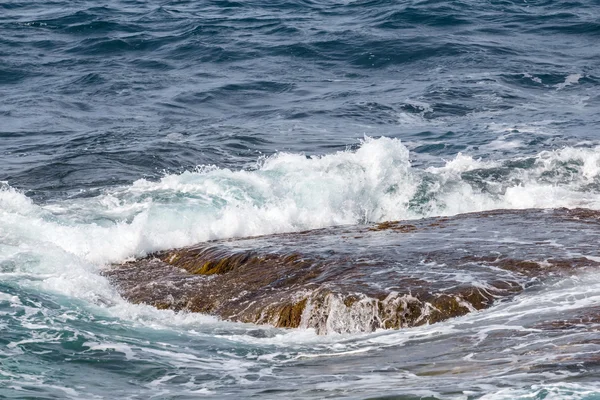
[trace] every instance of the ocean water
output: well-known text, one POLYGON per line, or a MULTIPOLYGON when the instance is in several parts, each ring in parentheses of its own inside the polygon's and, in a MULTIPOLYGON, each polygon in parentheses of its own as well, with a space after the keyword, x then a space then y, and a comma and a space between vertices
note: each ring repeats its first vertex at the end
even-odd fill
MULTIPOLYGON (((162 250, 209 240, 498 209, 581 207, 600 210, 600 1, 570 1, 244 1, 32 1, 10 0, 0 3, 0 399, 60 399, 317 398, 600 399, 599 326, 545 331, 535 327, 540 318, 551 321, 600 304, 600 272, 556 280, 481 312, 421 328, 348 335, 318 335, 312 330, 288 330, 227 322, 208 315, 178 313, 126 302, 100 273, 108 265, 162 250)), ((589 257, 599 257, 592 242, 589 257)))

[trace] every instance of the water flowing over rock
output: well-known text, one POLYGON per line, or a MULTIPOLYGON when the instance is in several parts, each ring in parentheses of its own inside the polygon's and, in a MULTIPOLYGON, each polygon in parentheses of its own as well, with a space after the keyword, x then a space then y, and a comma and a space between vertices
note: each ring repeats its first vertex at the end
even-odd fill
POLYGON ((158 308, 212 314, 228 320, 272 325, 285 328, 314 328, 319 334, 365 332, 380 329, 396 329, 434 323, 486 308, 557 278, 596 268, 600 265, 596 244, 600 238, 600 212, 582 209, 557 209, 553 210, 501 210, 411 221, 393 221, 372 225, 344 226, 301 232, 207 242, 189 247, 155 253, 141 259, 108 268, 103 272, 116 286, 123 297, 134 303, 147 303, 158 308))

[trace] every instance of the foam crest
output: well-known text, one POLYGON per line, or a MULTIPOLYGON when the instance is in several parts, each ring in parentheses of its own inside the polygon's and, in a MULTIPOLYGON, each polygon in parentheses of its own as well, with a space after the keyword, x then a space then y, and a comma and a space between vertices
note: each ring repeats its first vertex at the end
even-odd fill
POLYGON ((452 214, 498 208, 555 207, 599 207, 598 178, 600 171, 600 152, 595 148, 572 148, 540 153, 536 158, 507 161, 481 161, 460 153, 442 167, 422 169, 411 168, 408 151, 398 140, 384 138, 374 139, 366 138, 359 149, 317 157, 283 153, 261 160, 255 169, 237 171, 208 167, 178 175, 167 175, 156 183, 142 179, 127 187, 119 188, 90 199, 77 199, 41 206, 36 205, 24 195, 4 184, 0 192, 0 211, 3 217, 0 229, 4 237, 21 238, 23 242, 43 243, 94 264, 114 262, 160 249, 186 245, 212 239, 284 232, 336 225, 452 214))
POLYGON ((9 186, 7 182, 2 181, 0 184, 0 210, 21 215, 28 215, 37 210, 37 207, 32 203, 34 202, 13 188, 9 186))
POLYGON ((532 385, 528 388, 510 388, 498 390, 497 392, 484 395, 481 400, 523 400, 535 398, 564 399, 592 400, 596 399, 600 390, 600 386, 596 383, 585 383, 584 384, 563 382, 565 383, 560 383, 538 384, 532 385))
POLYGON ((450 215, 464 212, 479 211, 502 208, 507 209, 527 208, 584 207, 596 209, 600 206, 599 188, 600 152, 598 148, 576 148, 569 147, 558 150, 541 152, 535 157, 501 161, 485 162, 460 154, 453 160, 448 161, 445 166, 426 170, 436 176, 441 183, 436 190, 438 195, 433 199, 431 210, 435 213, 450 215))

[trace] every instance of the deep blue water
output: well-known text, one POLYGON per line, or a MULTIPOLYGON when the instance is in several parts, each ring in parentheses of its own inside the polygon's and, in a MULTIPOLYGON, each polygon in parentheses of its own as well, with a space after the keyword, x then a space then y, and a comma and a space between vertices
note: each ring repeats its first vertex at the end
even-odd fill
POLYGON ((21 2, 8 1, 1 4, 0 76, 2 155, 2 179, 34 196, 51 197, 76 189, 129 183, 143 176, 153 178, 206 164, 242 168, 262 154, 287 151, 321 154, 343 149, 364 135, 398 137, 413 151, 413 158, 451 158, 460 150, 476 157, 512 156, 596 139, 600 98, 600 25, 598 1, 568 2, 538 1, 380 2, 376 1, 310 2, 21 2), (499 139, 519 141, 520 147, 512 152, 489 145, 499 139))
MULTIPOLYGON (((489 374, 423 372, 420 367, 432 362, 426 349, 435 348, 448 359, 465 357, 489 325, 486 319, 512 326, 501 306, 473 319, 402 332, 346 337, 319 337, 308 331, 293 332, 221 322, 209 316, 180 315, 125 303, 99 273, 104 266, 156 250, 212 239, 501 208, 587 207, 600 210, 600 34, 600 1, 148 1, 36 1, 0 1, 0 398, 157 398, 236 397, 361 398, 396 395, 448 398, 599 398, 600 387, 589 374, 571 370, 533 375, 488 363, 489 374), (390 362, 381 359, 383 349, 391 348, 390 362)), ((600 299, 600 278, 588 277, 582 282, 563 282, 541 294, 540 301, 563 307, 578 301, 593 303, 600 299)), ((529 310, 537 303, 527 297, 510 308, 529 310)), ((494 345, 474 353, 492 357, 494 345)))

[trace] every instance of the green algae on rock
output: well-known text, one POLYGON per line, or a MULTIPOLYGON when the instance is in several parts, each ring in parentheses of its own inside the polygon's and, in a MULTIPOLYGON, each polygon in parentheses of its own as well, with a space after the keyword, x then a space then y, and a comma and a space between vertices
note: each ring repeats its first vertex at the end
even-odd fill
POLYGON ((331 333, 366 332, 378 329, 397 329, 434 323, 484 309, 554 277, 566 276, 599 266, 596 249, 576 241, 583 231, 588 239, 597 243, 600 238, 600 220, 598 213, 588 210, 501 210, 406 222, 384 222, 376 225, 344 226, 301 232, 207 242, 184 248, 159 252, 135 261, 113 266, 104 272, 124 298, 135 303, 146 303, 162 309, 212 314, 228 320, 271 325, 284 328, 312 328, 321 334, 331 333))

